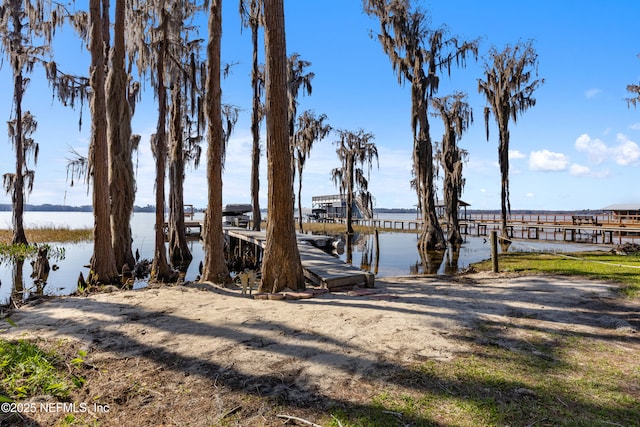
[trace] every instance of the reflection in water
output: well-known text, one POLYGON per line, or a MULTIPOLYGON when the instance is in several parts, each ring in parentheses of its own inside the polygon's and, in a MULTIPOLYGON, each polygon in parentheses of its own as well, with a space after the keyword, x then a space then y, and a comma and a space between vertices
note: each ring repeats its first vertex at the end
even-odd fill
MULTIPOLYGON (((24 292, 23 270, 24 260, 20 257, 15 257, 12 263, 12 273, 13 279, 11 297, 14 301, 22 301, 24 292)), ((7 262, 11 262, 9 259, 7 262)))
POLYGON ((446 254, 444 268, 444 273, 447 275, 452 275, 456 274, 459 270, 459 260, 461 249, 461 243, 454 244, 450 243, 446 251, 446 254))
MULTIPOLYGON (((24 276, 24 266, 25 260, 21 257, 17 256, 12 259, 7 259, 3 260, 2 264, 11 264, 12 276, 11 291, 8 292, 9 298, 4 301, 0 301, 0 305, 14 305, 18 306, 29 298, 35 296, 42 296, 46 285, 46 277, 44 280, 39 278, 35 268, 30 277, 34 280, 29 285, 25 285, 24 276)), ((32 261, 32 266, 36 265, 32 261)))
POLYGON ((364 271, 370 272, 371 270, 373 258, 373 248, 371 242, 371 236, 364 236, 365 238, 364 242, 364 246, 361 252, 361 256, 360 269, 364 271))
MULTIPOLYGON (((362 262, 363 267, 369 268, 378 277, 404 276, 422 268, 422 258, 417 249, 417 235, 412 233, 381 232, 377 242, 373 233, 356 235, 352 241, 350 257, 355 260, 357 267, 360 263, 360 252, 364 251, 362 262)), ((79 273, 88 274, 88 261, 94 244, 90 241, 75 243, 64 243, 65 259, 59 262, 59 270, 52 267, 44 293, 48 295, 68 295, 76 291, 79 273)), ((455 251, 448 248, 438 273, 443 274, 468 267, 472 263, 490 259, 490 247, 487 236, 465 236, 465 241, 459 250, 455 251)), ((33 227, 59 227, 80 228, 93 226, 93 215, 89 212, 26 212, 27 224, 33 227)), ((155 222, 155 213, 136 212, 132 218, 133 248, 143 257, 151 258, 154 250, 155 222)), ((526 240, 517 239, 509 246, 509 252, 526 251, 572 252, 608 248, 602 245, 588 245, 584 243, 573 243, 526 240)), ((21 299, 25 288, 30 288, 29 272, 24 279, 16 280, 16 276, 22 277, 22 268, 17 268, 11 258, 0 263, 0 304, 6 303, 12 294, 13 282, 17 284, 18 291, 21 299)), ((203 246, 199 240, 189 242, 193 258, 184 278, 185 281, 197 280, 199 275, 198 266, 204 258, 203 246)), ((0 223, 11 224, 10 212, 0 212, 0 223)), ((147 281, 143 279, 134 279, 133 289, 147 287, 147 281)), ((346 254, 338 249, 336 253, 344 262, 346 254)), ((144 276, 147 270, 142 268, 139 275, 136 270, 136 276, 144 276)), ((345 241, 347 236, 335 236, 345 241)), ((144 267, 143 259, 140 259, 140 266, 144 267)))
POLYGON ((346 241, 345 250, 346 251, 345 262, 353 265, 353 251, 357 248, 361 255, 359 267, 362 270, 368 272, 372 272, 377 275, 379 268, 380 255, 379 238, 377 230, 375 234, 359 233, 355 233, 352 235, 347 234, 343 237, 346 241))
MULTIPOLYGON (((26 247, 28 250, 35 249, 35 259, 30 261, 32 271, 29 283, 25 283, 24 276, 24 266, 25 260, 34 256, 33 252, 4 254, 0 255, 0 266, 11 265, 11 283, 3 285, 11 287, 2 289, 2 283, 0 282, 1 296, 0 301, 0 305, 6 305, 8 304, 19 305, 31 297, 44 295, 44 292, 51 268, 49 262, 50 258, 56 261, 64 260, 65 256, 65 252, 64 248, 54 247, 47 245, 35 245, 26 247)), ((57 270, 58 266, 54 264, 52 269, 57 270)))
POLYGON ((374 274, 378 275, 379 268, 380 254, 380 250, 379 233, 377 228, 375 231, 375 253, 374 274))
POLYGON ((412 270, 412 274, 437 274, 443 261, 445 256, 446 250, 436 250, 422 251, 418 250, 421 259, 421 263, 416 263, 415 267, 412 270), (420 271, 420 267, 422 267, 422 271, 420 271))
POLYGON ((416 262, 408 266, 408 274, 455 274, 460 267, 459 263, 461 251, 461 245, 451 246, 444 250, 419 253, 415 236, 407 233, 383 233, 383 245, 380 244, 380 236, 377 230, 373 233, 355 233, 351 235, 343 235, 339 237, 346 241, 344 261, 349 264, 353 265, 354 252, 360 252, 359 268, 364 271, 371 272, 377 276, 380 271, 380 265, 385 266, 385 275, 390 275, 387 269, 391 266, 400 270, 390 273, 396 275, 402 275, 407 274, 407 268, 401 265, 407 263, 408 253, 413 250, 418 256, 416 262))
POLYGON ((353 252, 353 243, 355 235, 356 234, 352 234, 348 233, 346 235, 346 263, 348 264, 352 264, 353 252))

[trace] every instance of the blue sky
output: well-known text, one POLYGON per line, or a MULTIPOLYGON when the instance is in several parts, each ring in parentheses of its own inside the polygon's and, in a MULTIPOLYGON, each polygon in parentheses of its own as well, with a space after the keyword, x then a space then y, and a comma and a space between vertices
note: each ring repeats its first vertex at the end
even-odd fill
MULTIPOLYGON (((626 106, 626 84, 640 83, 640 45, 636 23, 640 10, 638 0, 595 1, 543 0, 533 3, 493 1, 451 0, 418 2, 430 13, 433 26, 447 24, 451 34, 467 39, 481 38, 480 51, 481 58, 492 45, 501 50, 505 44, 532 39, 539 56, 539 74, 546 82, 536 93, 537 104, 510 126, 512 155, 510 178, 512 209, 597 209, 615 203, 640 203, 640 111, 626 106)), ((369 186, 378 207, 413 207, 417 199, 409 184, 411 177, 410 87, 399 86, 387 56, 369 33, 378 31, 378 22, 362 13, 360 0, 284 0, 288 53, 296 52, 312 63, 309 71, 315 72, 312 95, 300 99, 299 113, 307 109, 326 115, 335 129, 364 130, 374 134, 379 153, 379 168, 373 168, 369 186)), ((83 129, 78 131, 79 112, 61 106, 51 96, 41 69, 35 69, 23 106, 34 114, 40 125, 35 136, 41 148, 33 193, 27 203, 91 204, 85 185, 70 186, 65 172, 69 146, 86 154, 90 127, 88 110, 83 111, 83 129)), ((242 107, 241 117, 229 144, 224 179, 224 203, 245 203, 250 201, 250 31, 241 32, 236 1, 225 0, 223 16, 223 62, 237 62, 232 74, 222 83, 224 102, 242 107)), ((441 78, 439 97, 460 89, 468 93, 475 121, 459 144, 470 152, 463 173, 467 181, 462 198, 477 209, 500 209, 500 176, 497 161, 497 128, 490 122, 490 140, 486 141, 483 116, 484 101, 477 91, 477 79, 482 77, 482 58, 441 78)), ((154 167, 149 147, 149 135, 154 132, 157 111, 151 90, 146 90, 134 116, 133 131, 143 135, 138 160, 136 205, 154 204, 154 167)), ((315 144, 303 174, 303 206, 311 207, 311 196, 338 193, 330 178, 330 170, 338 165, 333 136, 315 144)), ((89 54, 67 30, 56 44, 55 54, 61 68, 81 72, 88 69, 89 54)), ((206 204, 204 160, 197 171, 188 171, 184 201, 203 208, 206 204)), ((11 70, 5 58, 0 74, 0 117, 9 118, 11 103, 11 70)), ((1 173, 14 170, 13 154, 6 136, 0 160, 1 173)), ((440 118, 430 117, 433 140, 439 140, 443 132, 440 118)), ((261 203, 266 206, 266 158, 262 156, 261 203)), ((10 196, 2 194, 0 203, 10 203, 10 196)))

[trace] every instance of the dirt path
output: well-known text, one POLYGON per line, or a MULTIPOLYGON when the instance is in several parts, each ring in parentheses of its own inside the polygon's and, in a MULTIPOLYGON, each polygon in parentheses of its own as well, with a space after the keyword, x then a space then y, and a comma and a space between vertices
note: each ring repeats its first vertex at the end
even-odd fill
MULTIPOLYGON (((18 327, 3 332, 3 338, 39 338, 51 343, 69 340, 74 350, 88 349, 87 362, 98 370, 98 384, 91 383, 75 399, 105 403, 110 413, 94 415, 104 425, 134 425, 122 421, 138 419, 138 425, 172 425, 187 416, 194 425, 213 425, 233 408, 233 393, 251 393, 257 396, 271 396, 304 409, 329 401, 348 401, 380 391, 381 372, 389 365, 406 366, 427 360, 446 360, 466 350, 461 337, 480 324, 523 324, 556 334, 568 331, 591 335, 637 336, 640 325, 638 304, 616 298, 609 283, 573 278, 530 276, 509 277, 477 274, 449 280, 437 277, 377 278, 375 294, 329 293, 309 299, 276 301, 248 299, 237 290, 204 285, 169 287, 78 297, 54 298, 32 306, 26 306, 12 316, 18 327)), ((256 425, 272 425, 262 414, 255 414, 256 425)), ((53 414, 38 414, 37 418, 48 424, 53 414)))

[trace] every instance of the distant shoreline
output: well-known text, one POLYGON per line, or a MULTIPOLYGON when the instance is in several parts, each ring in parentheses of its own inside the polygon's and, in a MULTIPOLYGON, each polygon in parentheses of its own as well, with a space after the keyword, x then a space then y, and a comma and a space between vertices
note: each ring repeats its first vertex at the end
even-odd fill
MULTIPOLYGON (((32 205, 25 205, 25 212, 92 212, 92 205, 77 206, 57 205, 50 204, 32 205)), ((538 210, 520 209, 511 211, 512 214, 600 214, 604 212, 600 209, 562 210, 538 210)), ((416 214, 416 208, 374 208, 374 213, 395 214, 416 214)), ((466 209, 467 213, 482 214, 500 214, 501 210, 466 209)), ((146 206, 134 206, 134 212, 155 212, 155 206, 148 205, 146 206)), ((10 212, 13 207, 9 204, 0 204, 0 212, 10 212)), ((195 212, 201 212, 204 210, 198 207, 195 212)), ((263 208, 262 212, 267 212, 263 208)))

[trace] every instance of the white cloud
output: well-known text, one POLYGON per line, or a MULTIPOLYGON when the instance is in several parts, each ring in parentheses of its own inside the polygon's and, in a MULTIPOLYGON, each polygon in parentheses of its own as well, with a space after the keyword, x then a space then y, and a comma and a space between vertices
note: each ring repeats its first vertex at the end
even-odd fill
POLYGON ((528 198, 534 198, 535 196, 536 195, 532 192, 529 192, 525 194, 525 197, 528 198))
POLYGON ((615 159, 616 163, 622 166, 626 166, 637 163, 640 158, 640 148, 637 143, 629 139, 626 135, 619 133, 617 136, 617 140, 620 144, 613 149, 615 159))
POLYGON ((635 130, 640 130, 640 122, 632 124, 629 127, 630 129, 635 130))
POLYGON ((526 154, 523 153, 518 150, 509 150, 509 158, 512 159, 522 159, 527 157, 526 154))
POLYGON ((588 99, 592 99, 596 97, 603 92, 602 91, 602 90, 595 88, 591 88, 593 89, 589 89, 584 93, 586 98, 588 99))
POLYGON ((591 172, 590 168, 582 165, 576 164, 572 164, 570 167, 569 171, 572 176, 588 176, 592 173, 591 172))
POLYGON ((609 149, 605 143, 598 139, 593 139, 587 134, 582 134, 576 139, 575 144, 577 151, 586 153, 588 156, 590 161, 595 164, 600 164, 607 158, 609 153, 609 149))
POLYGON ((568 160, 567 156, 561 153, 552 152, 545 149, 531 152, 529 160, 529 169, 535 171, 550 171, 554 172, 558 171, 562 171, 567 168, 568 160))

